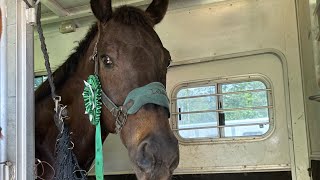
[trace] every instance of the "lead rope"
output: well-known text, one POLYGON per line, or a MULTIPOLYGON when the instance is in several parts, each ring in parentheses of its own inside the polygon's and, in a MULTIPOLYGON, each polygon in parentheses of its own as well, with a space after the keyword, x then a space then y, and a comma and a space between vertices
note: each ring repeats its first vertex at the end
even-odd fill
POLYGON ((48 80, 51 90, 51 96, 55 105, 54 112, 55 110, 54 121, 60 133, 58 134, 57 139, 55 150, 56 161, 54 167, 55 170, 54 179, 61 180, 86 180, 86 171, 82 170, 79 165, 76 157, 72 150, 73 150, 74 146, 73 142, 71 140, 68 126, 64 124, 64 120, 68 118, 67 113, 67 106, 60 104, 62 98, 55 93, 55 88, 53 80, 52 72, 50 66, 49 57, 41 24, 41 4, 39 0, 36 2, 37 6, 37 15, 36 13, 37 30, 39 35, 39 39, 41 44, 41 48, 44 57, 46 70, 48 75, 48 80), (72 145, 70 148, 70 143, 72 145))

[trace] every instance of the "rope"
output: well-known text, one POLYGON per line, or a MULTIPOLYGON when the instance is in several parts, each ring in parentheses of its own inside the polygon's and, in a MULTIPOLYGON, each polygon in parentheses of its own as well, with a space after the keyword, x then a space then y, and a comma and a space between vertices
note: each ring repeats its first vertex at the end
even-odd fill
POLYGON ((29 8, 33 7, 32 6, 28 1, 29 0, 23 0, 28 7, 29 8))
POLYGON ((87 180, 86 176, 87 172, 86 171, 81 169, 79 165, 76 157, 74 153, 73 152, 74 145, 71 139, 68 126, 65 125, 63 132, 58 135, 56 145, 56 150, 55 155, 56 157, 54 167, 56 173, 55 174, 54 180, 87 180))
POLYGON ((53 176, 50 178, 48 179, 53 179, 55 175, 55 171, 51 164, 45 161, 41 161, 41 160, 36 158, 37 163, 35 164, 34 173, 36 177, 36 179, 45 180, 45 179, 41 177, 44 175, 45 171, 44 164, 46 164, 53 172, 53 176), (38 170, 38 166, 41 166, 41 173, 39 176, 38 170))
POLYGON ((37 30, 39 35, 39 39, 41 44, 41 50, 42 50, 45 62, 45 66, 48 74, 48 80, 51 90, 51 95, 53 100, 54 100, 58 97, 57 96, 55 93, 55 88, 53 80, 52 72, 50 66, 49 57, 45 41, 45 38, 43 34, 43 31, 41 23, 41 4, 40 2, 37 6, 37 15, 36 19, 37 25, 37 30))
MULTIPOLYGON (((64 124, 64 119, 68 118, 67 113, 66 107, 59 103, 61 101, 61 97, 56 95, 55 90, 55 85, 54 85, 52 72, 50 66, 49 57, 41 24, 41 4, 39 1, 36 1, 37 9, 36 19, 37 25, 37 30, 39 35, 39 39, 41 44, 41 50, 42 50, 45 62, 45 66, 47 71, 48 76, 48 80, 51 90, 51 95, 53 100, 55 104, 55 111, 54 120, 57 127, 60 131, 58 135, 55 150, 55 164, 53 169, 55 173, 54 178, 56 180, 85 180, 87 179, 86 175, 86 171, 82 170, 79 165, 76 157, 73 151, 74 144, 71 139, 68 126, 64 124)), ((43 163, 47 163, 43 160, 40 167, 43 167, 43 163)))

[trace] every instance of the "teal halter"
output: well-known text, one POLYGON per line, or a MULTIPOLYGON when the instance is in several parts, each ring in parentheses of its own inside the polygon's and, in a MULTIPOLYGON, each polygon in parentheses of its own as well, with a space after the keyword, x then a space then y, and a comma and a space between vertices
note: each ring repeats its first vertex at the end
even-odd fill
POLYGON ((169 111, 169 100, 167 96, 166 90, 163 84, 159 82, 153 82, 151 83, 146 85, 135 89, 130 92, 127 96, 123 105, 118 107, 118 106, 114 104, 102 90, 102 102, 105 106, 113 115, 116 119, 116 130, 115 128, 116 133, 120 133, 121 129, 125 125, 127 118, 128 115, 134 114, 143 106, 147 104, 155 104, 164 107, 169 111))
POLYGON ((101 112, 101 101, 104 106, 110 111, 115 118, 115 126, 116 124, 115 132, 118 134, 126 123, 128 116, 134 114, 140 110, 144 105, 149 104, 153 104, 161 106, 165 108, 169 111, 169 100, 166 91, 165 87, 162 83, 158 82, 153 82, 144 86, 134 89, 128 94, 122 106, 116 106, 113 102, 102 90, 98 75, 98 68, 99 62, 97 54, 97 44, 96 42, 94 53, 92 59, 95 63, 95 75, 90 75, 87 81, 85 81, 85 86, 83 94, 86 112, 85 113, 89 115, 90 122, 96 126, 95 145, 95 164, 96 180, 103 180, 103 158, 101 134, 100 118, 101 112))

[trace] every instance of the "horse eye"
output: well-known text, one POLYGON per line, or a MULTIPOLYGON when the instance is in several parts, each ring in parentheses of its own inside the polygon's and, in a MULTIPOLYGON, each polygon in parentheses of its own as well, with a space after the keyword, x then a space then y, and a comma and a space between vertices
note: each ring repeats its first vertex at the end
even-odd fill
POLYGON ((105 65, 109 66, 113 64, 113 62, 112 62, 110 57, 107 55, 103 55, 101 56, 101 60, 105 65))

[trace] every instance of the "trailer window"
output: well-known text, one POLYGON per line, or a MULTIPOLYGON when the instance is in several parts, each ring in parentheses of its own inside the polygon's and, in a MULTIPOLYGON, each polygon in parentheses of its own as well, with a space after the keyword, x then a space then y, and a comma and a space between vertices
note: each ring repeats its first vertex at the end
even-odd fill
POLYGON ((47 76, 36 76, 34 79, 34 90, 36 90, 47 78, 47 76))
POLYGON ((257 80, 252 81, 236 82, 229 81, 225 83, 221 82, 208 84, 208 82, 194 84, 190 83, 179 88, 172 99, 174 106, 172 110, 173 118, 175 122, 175 130, 181 138, 188 139, 219 138, 242 137, 261 136, 268 132, 271 120, 270 120, 272 105, 270 98, 271 94, 271 89, 268 88, 264 82, 257 80))

